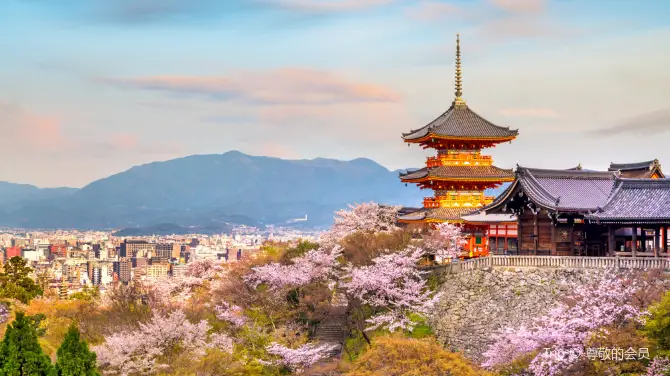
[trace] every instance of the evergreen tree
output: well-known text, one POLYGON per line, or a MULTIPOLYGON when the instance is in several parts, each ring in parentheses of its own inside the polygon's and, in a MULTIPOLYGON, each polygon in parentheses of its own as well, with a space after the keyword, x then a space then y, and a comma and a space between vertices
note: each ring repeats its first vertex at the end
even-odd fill
POLYGON ((69 329, 61 345, 57 351, 57 359, 56 366, 57 376, 99 376, 96 365, 96 354, 90 350, 86 341, 80 338, 80 333, 77 327, 73 325, 69 329))
POLYGON ((8 325, 3 341, 0 344, 0 376, 47 376, 52 375, 53 367, 48 356, 44 354, 38 342, 38 335, 29 317, 22 312, 17 312, 16 317, 12 324, 8 325))
POLYGON ((19 256, 10 258, 4 266, 4 272, 0 272, 0 298, 4 298, 17 299, 26 304, 32 299, 39 295, 42 295, 42 290, 29 275, 33 270, 27 265, 27 261, 19 256))

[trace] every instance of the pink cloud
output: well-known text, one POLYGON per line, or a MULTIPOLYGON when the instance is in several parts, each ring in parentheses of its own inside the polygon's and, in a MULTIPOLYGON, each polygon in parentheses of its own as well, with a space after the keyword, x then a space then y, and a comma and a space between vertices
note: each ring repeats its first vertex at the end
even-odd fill
POLYGON ((137 148, 138 144, 138 140, 137 136, 130 134, 114 134, 109 138, 109 142, 111 146, 118 149, 122 149, 124 150, 137 148))
POLYGON ((401 95, 389 88, 377 84, 356 82, 344 78, 333 73, 306 68, 285 68, 267 72, 259 72, 243 71, 226 77, 216 76, 159 76, 124 79, 105 79, 106 82, 134 88, 167 92, 173 94, 203 96, 216 100, 227 100, 250 104, 283 104, 324 105, 342 103, 381 102, 397 102, 401 100, 401 95))
POLYGON ((274 0, 274 2, 284 8, 302 11, 313 12, 342 12, 368 9, 388 5, 397 1, 395 0, 274 0))
POLYGON ((509 12, 520 13, 530 13, 539 12, 544 10, 547 4, 546 0, 488 0, 494 6, 509 12))

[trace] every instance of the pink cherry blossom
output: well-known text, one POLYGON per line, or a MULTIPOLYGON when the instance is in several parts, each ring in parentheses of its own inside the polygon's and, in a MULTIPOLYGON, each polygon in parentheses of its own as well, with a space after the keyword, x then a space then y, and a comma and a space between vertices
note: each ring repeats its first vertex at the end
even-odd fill
POLYGON ((377 233, 378 232, 389 232, 397 230, 397 213, 401 206, 385 206, 372 202, 353 205, 349 205, 349 210, 343 210, 337 211, 334 219, 334 223, 330 230, 322 234, 319 241, 322 245, 329 246, 337 243, 347 236, 357 232, 377 233))
POLYGON ((642 286, 630 282, 611 271, 598 278, 596 283, 579 286, 572 293, 570 297, 571 303, 560 303, 545 315, 537 319, 527 327, 515 328, 507 328, 493 337, 493 342, 484 354, 485 360, 483 366, 491 368, 508 363, 521 356, 536 350, 543 350, 530 362, 529 371, 538 376, 550 376, 557 375, 575 363, 580 357, 584 356, 586 341, 597 329, 605 326, 630 320, 641 320, 645 314, 630 303, 631 298, 642 286))
POLYGON ((278 363, 282 364, 295 372, 301 372, 313 365, 326 358, 331 351, 337 348, 337 345, 329 344, 323 344, 319 345, 313 344, 305 344, 296 349, 292 349, 276 343, 274 343, 265 348, 270 355, 276 355, 280 357, 278 363))
POLYGON ((235 305, 231 305, 226 302, 222 302, 221 305, 215 306, 216 315, 218 319, 226 321, 232 324, 237 327, 240 327, 245 325, 248 319, 243 315, 243 311, 241 307, 235 305))
POLYGON ((438 224, 436 228, 429 232, 424 238, 424 246, 430 253, 435 255, 438 261, 447 260, 459 257, 462 254, 464 246, 467 242, 462 234, 461 227, 447 222, 438 224))
POLYGON ((167 366, 160 360, 169 361, 166 357, 174 350, 178 349, 183 352, 188 352, 198 355, 202 355, 206 348, 217 347, 224 351, 232 352, 232 340, 226 340, 223 334, 207 334, 212 329, 205 319, 195 324, 189 321, 183 311, 176 311, 167 315, 155 314, 149 322, 140 324, 138 328, 130 330, 114 333, 106 337, 104 343, 93 348, 97 355, 98 364, 109 373, 114 373, 122 375, 141 374, 155 374, 167 366))
POLYGON ((0 324, 4 323, 8 321, 10 312, 8 307, 5 303, 1 302, 0 303, 0 324))
POLYGON ((345 273, 340 284, 347 292, 351 296, 372 307, 386 309, 382 313, 375 315, 366 321, 371 325, 366 329, 371 330, 381 327, 391 331, 399 329, 413 330, 414 324, 408 317, 410 313, 427 314, 439 298, 439 294, 434 295, 427 287, 426 282, 417 266, 418 261, 422 258, 425 253, 423 249, 415 247, 409 247, 403 251, 384 255, 374 258, 372 265, 356 267, 350 265, 345 268, 345 273))
POLYGON ((245 282, 254 288, 261 284, 266 284, 272 289, 278 289, 286 287, 300 287, 315 281, 327 281, 335 276, 335 268, 337 265, 337 258, 341 255, 342 251, 340 246, 331 247, 322 247, 315 250, 311 250, 303 256, 294 258, 291 265, 281 264, 275 262, 252 268, 252 272, 248 275, 244 277, 245 282))
POLYGON ((647 368, 646 376, 667 376, 670 372, 670 359, 663 357, 654 357, 654 358, 647 368))

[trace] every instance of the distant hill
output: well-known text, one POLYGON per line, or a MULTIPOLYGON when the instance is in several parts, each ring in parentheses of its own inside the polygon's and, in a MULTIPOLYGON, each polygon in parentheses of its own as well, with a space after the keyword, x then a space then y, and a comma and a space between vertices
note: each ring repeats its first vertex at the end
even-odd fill
MULTIPOLYGON (((173 223, 164 223, 156 225, 143 227, 134 227, 122 229, 113 233, 114 236, 125 237, 159 235, 173 235, 202 234, 212 234, 227 233, 233 229, 231 225, 223 223, 213 223, 208 225, 198 226, 191 226, 187 227, 178 225, 173 223)), ((254 225, 253 220, 247 218, 248 223, 254 225)))
MULTIPOLYGON (((197 229, 201 232, 220 232, 230 224, 258 225, 263 224, 285 224, 292 219, 308 216, 308 220, 292 224, 301 227, 327 226, 332 222, 334 211, 344 208, 350 203, 374 201, 380 203, 419 207, 423 197, 430 194, 412 185, 406 186, 399 181, 398 174, 401 170, 390 171, 372 160, 363 158, 348 161, 320 158, 309 160, 293 160, 247 155, 237 151, 231 151, 220 155, 198 155, 137 166, 123 172, 95 181, 81 189, 65 188, 41 189, 33 186, 0 182, 0 227, 106 229, 123 229, 130 232, 165 231, 172 233, 197 229)), ((500 189, 488 193, 499 193, 500 189)))
POLYGON ((0 208, 7 210, 13 208, 17 208, 26 203, 47 199, 62 198, 77 192, 77 188, 39 188, 35 186, 27 184, 20 184, 0 181, 0 208))
POLYGON ((0 205, 0 226, 34 228, 76 228, 89 229, 139 227, 154 226, 158 223, 204 227, 213 223, 278 224, 308 215, 309 220, 301 225, 319 226, 331 223, 334 211, 343 208, 349 203, 371 201, 402 205, 417 205, 424 195, 418 188, 401 184, 395 171, 390 171, 372 160, 363 158, 347 161, 319 158, 308 160, 287 160, 268 157, 250 156, 234 150, 220 155, 197 155, 161 162, 145 164, 94 182, 79 190, 67 189, 58 194, 46 195, 8 205, 13 199, 4 199, 6 205, 0 205))

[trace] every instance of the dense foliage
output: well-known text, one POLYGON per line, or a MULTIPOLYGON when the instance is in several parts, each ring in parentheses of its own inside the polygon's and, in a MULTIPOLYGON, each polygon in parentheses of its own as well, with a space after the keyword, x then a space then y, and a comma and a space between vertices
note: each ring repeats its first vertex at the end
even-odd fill
POLYGON ((80 338, 80 333, 77 327, 71 325, 61 345, 57 351, 57 360, 55 366, 57 376, 100 376, 96 364, 96 354, 90 351, 87 343, 80 338))
POLYGON ((54 371, 49 357, 43 351, 38 342, 38 335, 35 326, 28 316, 21 312, 17 312, 15 320, 7 328, 2 343, 0 343, 0 376, 48 376, 54 371))
MULTIPOLYGON (((195 376, 234 375, 239 376, 305 374, 337 370, 349 376, 396 375, 595 375, 668 375, 670 348, 668 343, 670 296, 658 302, 665 291, 662 276, 647 274, 643 277, 609 271, 598 275, 592 282, 561 294, 562 299, 546 314, 522 327, 510 327, 493 334, 483 365, 486 372, 460 354, 450 352, 435 341, 429 318, 436 301, 442 297, 438 291, 443 279, 426 276, 419 266, 430 262, 431 256, 444 260, 460 256, 463 239, 458 225, 440 224, 417 240, 414 233, 396 227, 397 208, 365 203, 337 213, 334 226, 316 243, 265 243, 258 252, 237 262, 223 263, 212 260, 192 260, 184 277, 157 281, 120 284, 102 293, 93 289, 78 293, 63 301, 48 295, 35 299, 42 292, 25 281, 31 270, 16 260, 2 279, 22 282, 5 303, 0 302, 0 324, 15 315, 17 319, 8 327, 0 351, 0 370, 20 362, 40 367, 35 376, 55 371, 59 375, 174 375, 195 376), (589 348, 650 347, 649 358, 626 362, 607 362, 588 358, 589 348), (319 329, 334 322, 343 332, 343 340, 321 339, 319 329), (332 356, 342 352, 342 360, 332 356), (49 356, 57 360, 52 367, 49 356)), ((0 375, 22 375, 2 371, 0 375)))
POLYGON ((27 304, 30 300, 43 293, 42 289, 38 286, 30 276, 33 269, 27 266, 27 260, 17 256, 9 259, 3 266, 4 271, 0 273, 0 298, 15 299, 27 304))

